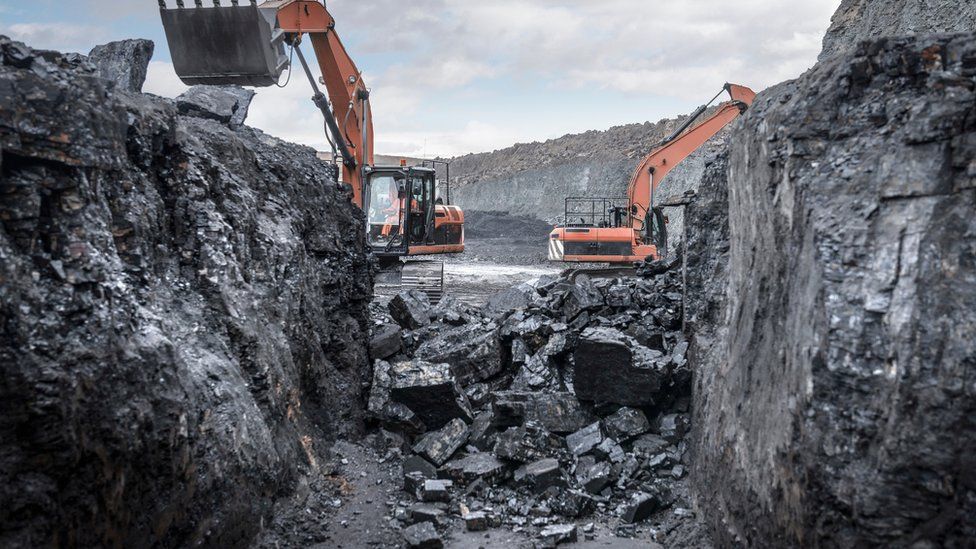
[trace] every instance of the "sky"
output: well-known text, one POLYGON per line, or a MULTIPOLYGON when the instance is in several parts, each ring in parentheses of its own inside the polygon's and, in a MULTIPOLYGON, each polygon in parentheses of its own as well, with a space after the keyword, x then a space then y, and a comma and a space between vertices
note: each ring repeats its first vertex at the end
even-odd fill
MULTIPOLYGON (((431 157, 480 152, 623 124, 658 120, 687 113, 712 97, 726 81, 747 85, 757 90, 798 76, 815 63, 824 33, 840 0, 529 0, 328 0, 327 7, 336 20, 336 30, 361 71, 370 90, 378 154, 431 157)), ((94 45, 124 38, 149 38, 157 44, 144 91, 174 98, 186 88, 174 73, 159 17, 157 0, 0 0, 0 33, 39 48, 87 53, 94 45)), ((259 88, 247 123, 284 139, 326 149, 320 115, 310 101, 311 91, 306 80, 294 77, 286 88, 259 88)))

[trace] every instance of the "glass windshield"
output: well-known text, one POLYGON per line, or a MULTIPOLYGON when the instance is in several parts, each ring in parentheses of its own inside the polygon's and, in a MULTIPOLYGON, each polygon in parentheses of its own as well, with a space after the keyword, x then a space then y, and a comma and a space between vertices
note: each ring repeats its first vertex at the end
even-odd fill
POLYGON ((377 175, 370 179, 367 216, 368 220, 368 232, 370 243, 374 245, 384 245, 398 240, 401 233, 402 220, 401 201, 398 197, 398 186, 397 179, 392 175, 377 175))

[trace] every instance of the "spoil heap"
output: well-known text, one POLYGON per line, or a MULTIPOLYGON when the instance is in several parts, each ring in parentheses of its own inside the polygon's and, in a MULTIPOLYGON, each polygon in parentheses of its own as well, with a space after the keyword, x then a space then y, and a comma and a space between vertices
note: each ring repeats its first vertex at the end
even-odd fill
MULTIPOLYGON (((309 148, 286 144, 247 127, 232 129, 218 121, 180 115, 175 102, 128 91, 141 82, 145 67, 116 72, 121 83, 106 81, 84 56, 38 51, 0 37, 0 320, 0 545, 5 547, 76 546, 246 546, 269 516, 274 501, 290 494, 329 439, 361 430, 360 375, 366 365, 367 304, 371 296, 369 265, 364 252, 361 216, 309 148)), ((143 42, 124 46, 105 48, 116 58, 147 61, 143 42)))
POLYGON ((403 292, 390 302, 388 315, 376 310, 371 349, 375 362, 368 412, 405 453, 403 486, 407 496, 395 505, 391 514, 408 528, 406 539, 426 539, 432 528, 414 525, 428 522, 444 531, 463 522, 469 531, 501 526, 536 534, 544 546, 594 535, 595 530, 615 523, 617 535, 651 537, 654 527, 642 523, 657 512, 655 524, 667 523, 667 529, 696 529, 685 496, 686 456, 691 380, 682 328, 682 290, 676 260, 650 265, 644 277, 624 279, 543 278, 495 296, 482 312, 446 298, 433 308, 419 292, 403 292))

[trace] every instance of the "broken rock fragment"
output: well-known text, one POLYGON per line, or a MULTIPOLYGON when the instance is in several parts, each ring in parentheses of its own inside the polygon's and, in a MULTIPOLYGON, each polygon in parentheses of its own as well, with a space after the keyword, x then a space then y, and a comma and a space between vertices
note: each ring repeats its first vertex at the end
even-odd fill
POLYGON ((484 531, 488 528, 487 514, 482 511, 472 511, 474 512, 469 512, 462 517, 465 522, 466 529, 473 532, 484 531))
POLYGON ((599 422, 595 422, 571 434, 566 437, 566 443, 569 450, 573 455, 580 456, 591 451, 599 445, 603 440, 603 436, 599 422))
POLYGON ((578 476, 580 483, 586 491, 592 494, 598 494, 611 483, 611 465, 607 462, 598 462, 588 466, 578 476))
POLYGON ((449 364, 458 382, 464 386, 485 380, 501 372, 504 364, 502 350, 498 336, 497 325, 489 322, 465 325, 443 331, 435 337, 424 342, 415 353, 416 358, 432 362, 440 362, 449 364))
POLYGON ((444 502, 449 503, 451 499, 449 491, 450 485, 450 481, 433 479, 431 480, 425 480, 420 487, 419 499, 424 502, 444 502))
POLYGON ((643 492, 634 495, 628 503, 623 507, 621 518, 622 522, 632 524, 641 522, 650 517, 659 506, 659 501, 654 495, 643 492))
POLYGON ((689 420, 685 414, 667 414, 660 417, 656 422, 656 430, 659 435, 670 442, 676 442, 683 438, 688 429, 689 420))
POLYGON ((495 393, 492 407, 495 414, 495 425, 499 427, 517 426, 529 421, 538 423, 551 432, 561 434, 574 432, 595 419, 591 413, 584 409, 573 394, 564 392, 556 393, 523 392, 515 391, 502 391, 495 393))
POLYGON ((570 524, 568 525, 552 525, 545 528, 541 531, 539 535, 544 547, 554 547, 560 544, 567 543, 573 543, 577 541, 577 530, 575 525, 570 524))
POLYGON ((403 535, 406 546, 411 549, 442 549, 443 543, 439 535, 433 525, 429 522, 421 522, 403 529, 403 535))
POLYGON ((426 434, 413 446, 413 451, 423 456, 431 462, 439 466, 444 464, 453 454, 465 444, 470 433, 468 426, 463 420, 456 418, 440 429, 426 434))
POLYGON ((419 290, 405 290, 398 293, 389 303, 388 309, 393 319, 404 329, 416 330, 430 324, 430 311, 431 305, 428 296, 419 290))
POLYGON ((632 447, 633 453, 641 457, 650 458, 662 453, 668 448, 669 442, 664 438, 654 434, 644 434, 635 440, 632 447))
POLYGON ((439 429, 453 419, 459 418, 466 422, 472 421, 473 413, 465 395, 456 382, 448 364, 435 364, 418 360, 409 362, 397 363, 390 368, 389 373, 390 397, 393 401, 404 405, 417 415, 429 429, 439 429))
POLYGON ((574 386, 577 397, 582 400, 618 404, 626 406, 647 406, 655 404, 667 380, 667 360, 662 358, 661 354, 640 345, 632 338, 613 328, 588 328, 581 335, 580 342, 574 355, 574 386))
POLYGON ((551 458, 546 458, 524 465, 515 471, 514 479, 517 483, 521 483, 526 485, 538 493, 543 491, 552 486, 556 486, 565 487, 565 481, 558 460, 551 458))
POLYGON ((246 119, 250 104, 256 93, 238 86, 224 86, 196 85, 177 97, 176 101, 179 112, 184 115, 215 120, 232 128, 237 128, 243 125, 246 119))
POLYGON ((118 89, 136 93, 141 92, 147 76, 148 66, 154 52, 154 44, 151 40, 137 39, 119 41, 97 46, 90 51, 88 58, 96 67, 97 72, 100 77, 115 83, 118 89))
POLYGON ((490 453, 474 453, 448 462, 442 469, 450 478, 459 483, 468 484, 481 480, 488 484, 494 484, 506 478, 509 470, 505 464, 490 453))
POLYGON ((392 324, 387 324, 375 328, 369 342, 370 358, 383 360, 387 359, 399 353, 403 350, 402 336, 400 327, 392 324))
POLYGON ((422 432, 426 428, 421 418, 408 407, 401 403, 393 400, 390 393, 391 389, 390 371, 392 367, 389 363, 378 359, 374 364, 373 379, 367 406, 367 411, 370 417, 387 425, 404 431, 413 433, 422 432))
POLYGON ((626 441, 636 436, 646 433, 650 428, 650 423, 643 412, 633 408, 623 407, 613 414, 603 419, 603 426, 606 434, 620 442, 626 441))
POLYGON ((533 462, 540 459, 557 455, 563 448, 564 444, 561 438, 549 432, 539 424, 534 422, 528 422, 524 425, 511 428, 500 434, 494 448, 494 454, 500 458, 525 463, 533 462))
POLYGON ((598 290, 589 277, 585 275, 580 275, 570 290, 563 304, 563 311, 567 319, 572 320, 582 313, 595 310, 604 306, 605 302, 603 294, 598 290))

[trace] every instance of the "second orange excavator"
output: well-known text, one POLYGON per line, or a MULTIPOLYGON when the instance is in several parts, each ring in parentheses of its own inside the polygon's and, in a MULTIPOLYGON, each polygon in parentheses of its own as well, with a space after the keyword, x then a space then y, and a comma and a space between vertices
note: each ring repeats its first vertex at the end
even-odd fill
POLYGON ((714 99, 694 112, 685 123, 652 150, 638 166, 630 181, 626 198, 612 198, 574 197, 566 199, 565 224, 557 227, 550 233, 549 248, 549 259, 553 261, 621 264, 642 261, 649 257, 656 259, 666 254, 667 238, 666 218, 661 208, 654 205, 654 192, 671 170, 742 113, 752 104, 756 94, 748 87, 727 83, 714 99), (692 129, 688 130, 707 110, 710 104, 727 91, 732 99, 720 105, 717 110, 692 129))

